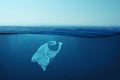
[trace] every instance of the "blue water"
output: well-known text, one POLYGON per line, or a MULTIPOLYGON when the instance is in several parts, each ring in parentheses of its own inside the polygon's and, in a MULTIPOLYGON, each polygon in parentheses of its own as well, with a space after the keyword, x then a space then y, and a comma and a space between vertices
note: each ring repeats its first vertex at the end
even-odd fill
POLYGON ((1 34, 0 37, 0 80, 120 80, 120 35, 109 37, 99 38, 91 38, 73 37, 65 36, 53 35, 33 34, 5 34, 7 35, 1 34), (33 55, 39 47, 41 45, 49 41, 54 40, 63 42, 63 45, 61 50, 47 68, 45 72, 42 69, 37 63, 33 63, 32 64, 31 59, 33 55))

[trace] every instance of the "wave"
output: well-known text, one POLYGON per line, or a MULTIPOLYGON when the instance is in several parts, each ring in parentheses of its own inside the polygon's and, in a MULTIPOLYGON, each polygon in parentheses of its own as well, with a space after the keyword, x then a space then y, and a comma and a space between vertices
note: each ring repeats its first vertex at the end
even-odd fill
POLYGON ((114 27, 92 27, 94 26, 87 27, 81 26, 83 27, 73 26, 63 26, 59 27, 47 26, 40 26, 42 27, 32 26, 33 27, 27 26, 22 27, 20 26, 1 26, 0 29, 0 34, 41 34, 56 35, 67 36, 76 37, 91 38, 97 38, 101 37, 99 38, 109 37, 113 36, 120 35, 120 26, 116 27, 112 26, 114 27))

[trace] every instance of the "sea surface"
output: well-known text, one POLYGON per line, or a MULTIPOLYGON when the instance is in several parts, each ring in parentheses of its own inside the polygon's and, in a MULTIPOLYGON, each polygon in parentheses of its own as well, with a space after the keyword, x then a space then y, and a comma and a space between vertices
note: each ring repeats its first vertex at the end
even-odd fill
POLYGON ((114 28, 115 27, 110 28, 110 27, 106 28, 102 27, 103 28, 85 28, 87 27, 77 29, 77 28, 72 27, 72 28, 44 28, 37 28, 31 27, 33 28, 7 27, 9 26, 5 27, 1 27, 0 30, 0 80, 120 80, 120 31, 120 27, 114 28), (47 71, 43 71, 41 67, 36 63, 31 62, 31 59, 33 55, 37 50, 40 46, 46 43, 52 40, 63 42, 63 45, 59 53, 58 53, 53 61, 51 61, 46 70, 47 71))

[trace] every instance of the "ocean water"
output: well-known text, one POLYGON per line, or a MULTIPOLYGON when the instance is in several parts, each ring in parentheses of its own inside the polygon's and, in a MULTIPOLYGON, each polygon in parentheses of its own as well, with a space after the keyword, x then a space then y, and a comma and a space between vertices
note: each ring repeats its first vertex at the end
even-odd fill
MULTIPOLYGON (((87 34, 88 30, 84 33, 82 33, 82 37, 74 36, 79 34, 73 34, 71 33, 75 33, 75 31, 68 33, 72 35, 73 36, 68 35, 66 36, 61 35, 43 34, 38 34, 40 33, 35 34, 23 33, 25 34, 18 33, 10 34, 6 34, 1 31, 0 38, 0 80, 120 80, 120 35, 114 33, 116 33, 115 31, 110 29, 111 32, 112 30, 112 34, 107 32, 108 37, 105 32, 107 31, 102 31, 96 34, 94 31, 94 36, 90 34, 92 33, 88 33, 87 34), (45 43, 52 40, 54 40, 63 42, 63 45, 60 51, 55 58, 48 66, 46 70, 47 71, 43 71, 41 67, 36 63, 31 62, 31 59, 33 55, 40 46, 45 43), (99 35, 98 37, 95 35, 99 35)), ((118 30, 117 28, 117 32, 119 32, 118 30)), ((64 32, 59 32, 62 33, 64 32)))

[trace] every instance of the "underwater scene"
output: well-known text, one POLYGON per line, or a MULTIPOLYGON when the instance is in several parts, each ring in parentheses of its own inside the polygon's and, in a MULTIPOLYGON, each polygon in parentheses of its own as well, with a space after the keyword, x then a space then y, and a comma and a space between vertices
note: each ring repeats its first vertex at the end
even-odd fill
POLYGON ((80 28, 70 27, 72 28, 66 27, 52 28, 47 28, 23 27, 1 27, 0 30, 0 80, 120 80, 120 29, 119 27, 115 28, 116 27, 109 28, 111 27, 105 28, 104 27, 98 28, 93 27, 85 28, 87 27, 80 28))

